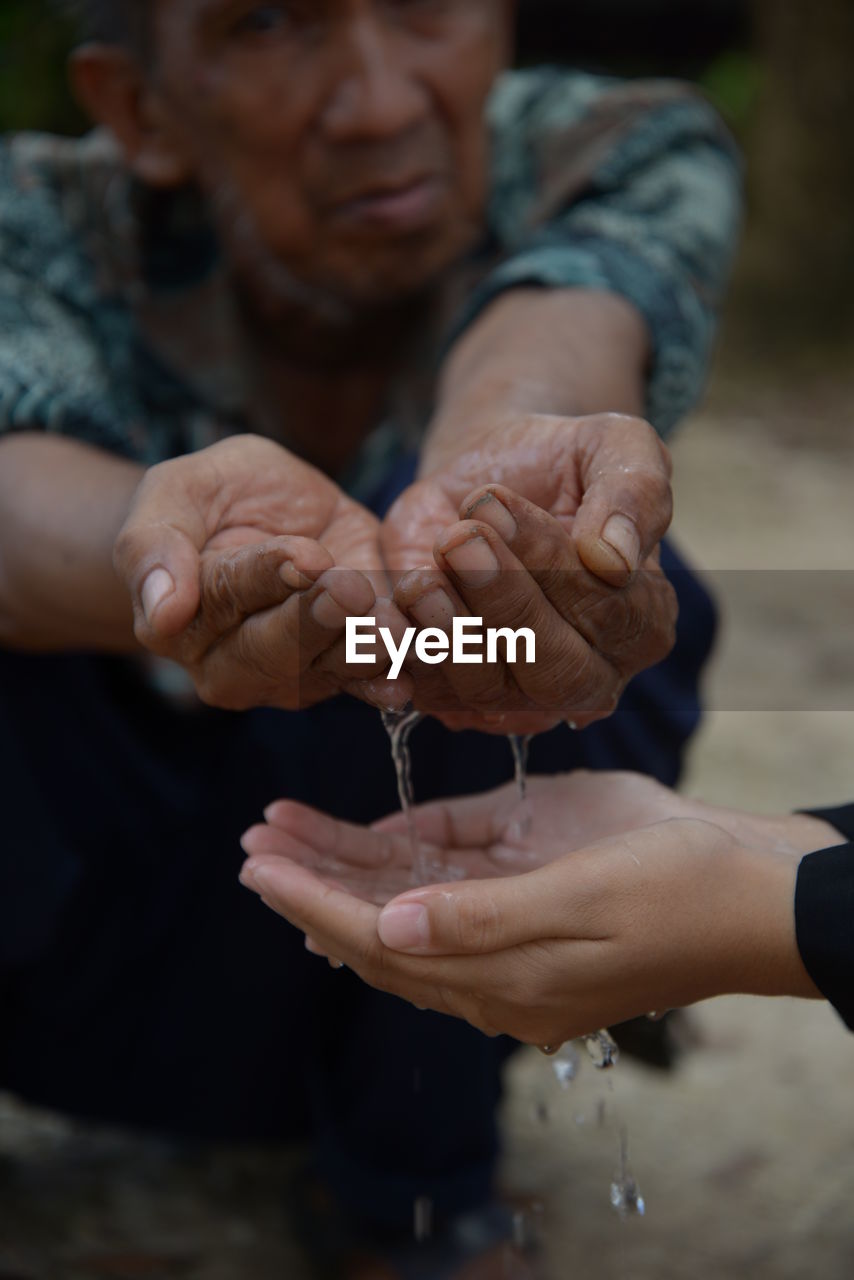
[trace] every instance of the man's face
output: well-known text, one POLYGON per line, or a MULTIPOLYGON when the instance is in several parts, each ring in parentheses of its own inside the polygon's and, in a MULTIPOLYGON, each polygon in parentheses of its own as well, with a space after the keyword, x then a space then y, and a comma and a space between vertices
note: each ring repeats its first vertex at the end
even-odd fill
POLYGON ((155 88, 166 125, 211 204, 225 248, 239 269, 275 264, 302 284, 352 304, 404 297, 426 285, 473 241, 483 223, 488 171, 488 144, 483 115, 488 92, 509 51, 512 5, 510 0, 213 0, 157 0, 155 88))

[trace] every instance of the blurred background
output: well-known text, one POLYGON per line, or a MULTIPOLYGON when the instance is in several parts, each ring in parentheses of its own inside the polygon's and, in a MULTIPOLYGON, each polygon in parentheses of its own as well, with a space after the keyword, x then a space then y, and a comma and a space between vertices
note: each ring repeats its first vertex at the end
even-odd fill
MULTIPOLYGON (((708 715, 692 756, 686 787, 703 798, 770 811, 849 800, 854 796, 854 59, 853 0, 522 0, 519 56, 632 75, 675 75, 696 80, 721 110, 747 153, 748 223, 707 403, 683 428, 675 446, 678 542, 707 573, 721 603, 725 623, 708 687, 708 715)), ((547 1060, 526 1051, 510 1067, 505 1117, 507 1186, 525 1198, 544 1235, 550 1278, 563 1280, 580 1267, 604 1280, 805 1280, 848 1280, 854 1272, 854 1041, 824 1006, 733 998, 692 1010, 682 1063, 668 1075, 624 1061, 609 1078, 584 1069, 569 1090, 561 1090, 547 1060), (620 1224, 608 1201, 623 1126, 628 1130, 632 1168, 647 1202, 647 1218, 620 1224)), ((190 1151, 74 1126, 0 1098, 0 1280, 193 1277, 200 1280, 301 1279, 282 1212, 288 1153, 190 1151)), ((70 34, 42 0, 0 0, 0 130, 33 128, 75 133, 85 125, 66 92, 63 68, 70 34)))

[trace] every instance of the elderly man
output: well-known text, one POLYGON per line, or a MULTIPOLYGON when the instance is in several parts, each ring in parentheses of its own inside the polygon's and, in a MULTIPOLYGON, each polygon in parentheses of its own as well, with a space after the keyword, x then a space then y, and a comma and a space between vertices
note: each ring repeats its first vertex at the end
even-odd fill
MULTIPOLYGON (((507 0, 130 0, 80 4, 88 38, 72 60, 75 89, 101 128, 80 141, 14 136, 0 151, 0 623, 7 829, 2 878, 3 1087, 72 1112, 196 1136, 313 1139, 323 1180, 381 1248, 427 1195, 438 1211, 435 1274, 453 1275, 473 1239, 486 1246, 501 1227, 490 1206, 500 1062, 507 1051, 444 1018, 416 1014, 306 961, 299 938, 284 933, 238 890, 239 835, 269 800, 284 793, 357 823, 394 808, 394 780, 375 703, 410 700, 430 716, 416 740, 416 784, 424 799, 492 785, 505 777, 510 754, 501 734, 589 724, 611 714, 629 679, 664 656, 672 640, 674 600, 656 559, 670 516, 668 458, 646 416, 664 434, 697 398, 738 219, 738 164, 712 112, 680 86, 618 83, 553 70, 506 73, 514 6, 507 0), (443 626, 464 610, 497 627, 525 616, 543 641, 532 673, 410 668, 402 685, 345 663, 342 635, 348 615, 443 626)), ((696 592, 683 612, 700 637, 631 688, 618 714, 575 738, 565 727, 541 739, 541 770, 587 763, 643 767, 671 782, 696 713, 694 684, 711 623, 696 592)), ((324 1228, 323 1243, 344 1253, 351 1242, 324 1228)))

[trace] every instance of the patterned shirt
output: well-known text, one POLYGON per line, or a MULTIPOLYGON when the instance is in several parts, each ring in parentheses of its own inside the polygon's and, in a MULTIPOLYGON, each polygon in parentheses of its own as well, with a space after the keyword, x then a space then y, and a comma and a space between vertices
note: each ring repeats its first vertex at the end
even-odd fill
MULTIPOLYGON (((41 429, 65 433, 148 463, 189 452, 248 425, 229 284, 201 198, 188 192, 167 196, 145 190, 131 177, 110 135, 97 130, 80 140, 33 134, 12 135, 0 143, 0 430, 41 429)), ((735 147, 711 107, 691 89, 669 81, 625 82, 557 69, 508 72, 497 81, 487 110, 492 142, 491 192, 483 245, 452 273, 459 306, 446 341, 461 333, 497 295, 516 286, 571 287, 611 291, 628 299, 645 317, 653 342, 646 414, 664 435, 697 402, 703 388, 719 307, 739 231, 741 175, 735 147)), ((400 434, 387 426, 367 442, 349 488, 367 492, 384 468, 400 434)))

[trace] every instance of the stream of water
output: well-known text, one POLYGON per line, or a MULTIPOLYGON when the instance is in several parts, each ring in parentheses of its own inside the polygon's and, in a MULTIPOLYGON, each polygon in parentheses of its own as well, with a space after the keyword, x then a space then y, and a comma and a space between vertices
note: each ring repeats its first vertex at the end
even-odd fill
POLYGON ((392 759, 396 774, 399 799, 407 823, 412 855, 413 878, 416 885, 429 884, 431 867, 418 835, 414 812, 414 798, 410 741, 411 734, 422 718, 421 714, 410 706, 399 712, 382 710, 382 720, 390 741, 392 759))
MULTIPOLYGON (((389 738, 400 803, 407 822, 412 854, 413 878, 417 885, 428 884, 444 878, 460 878, 453 869, 432 860, 419 838, 415 817, 410 740, 413 731, 423 716, 410 707, 401 712, 383 711, 382 719, 389 738)), ((645 1214, 645 1203, 628 1165, 628 1140, 626 1126, 621 1126, 619 1138, 619 1162, 610 1190, 610 1202, 622 1220, 645 1214)), ((518 792, 519 814, 513 825, 514 834, 523 837, 529 834, 533 821, 528 792, 528 767, 531 736, 510 735, 509 740, 513 755, 515 784, 518 792)), ((606 1028, 582 1038, 595 1069, 605 1072, 610 1071, 620 1059, 618 1046, 606 1028)), ((555 1076, 562 1090, 569 1088, 579 1069, 579 1057, 574 1045, 541 1046, 541 1052, 551 1058, 555 1076)), ((432 1202, 426 1197, 418 1197, 414 1207, 414 1231, 417 1241, 427 1240, 432 1232, 432 1202)), ((513 1228, 517 1246, 522 1247, 527 1230, 525 1214, 519 1214, 513 1228)), ((660 1017, 655 1013, 649 1013, 650 1018, 660 1017)))

